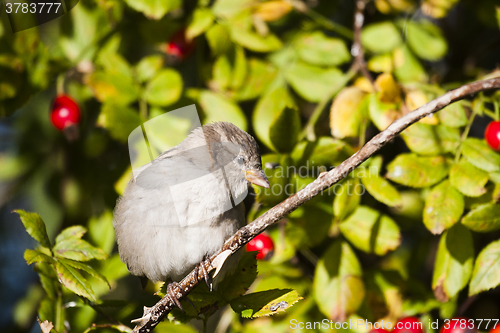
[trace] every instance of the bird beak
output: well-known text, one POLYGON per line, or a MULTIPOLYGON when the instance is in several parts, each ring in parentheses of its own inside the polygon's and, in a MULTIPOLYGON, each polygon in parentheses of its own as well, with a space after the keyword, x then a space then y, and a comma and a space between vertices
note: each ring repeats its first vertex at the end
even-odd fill
POLYGON ((245 176, 246 180, 255 185, 260 186, 266 188, 270 188, 270 185, 268 180, 265 174, 262 170, 247 170, 245 176))

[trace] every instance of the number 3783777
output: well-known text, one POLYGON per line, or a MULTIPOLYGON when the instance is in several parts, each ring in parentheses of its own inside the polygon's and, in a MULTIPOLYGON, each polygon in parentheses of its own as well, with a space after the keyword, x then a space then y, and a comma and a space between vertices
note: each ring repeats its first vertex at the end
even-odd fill
POLYGON ((43 2, 35 3, 17 3, 5 2, 7 14, 15 13, 13 14, 22 13, 58 13, 59 9, 60 9, 61 3, 57 2, 53 3, 41 3, 43 2))
POLYGON ((496 327, 500 319, 473 319, 457 318, 452 319, 444 319, 444 329, 457 329, 459 328, 464 329, 485 329, 496 328, 496 327))

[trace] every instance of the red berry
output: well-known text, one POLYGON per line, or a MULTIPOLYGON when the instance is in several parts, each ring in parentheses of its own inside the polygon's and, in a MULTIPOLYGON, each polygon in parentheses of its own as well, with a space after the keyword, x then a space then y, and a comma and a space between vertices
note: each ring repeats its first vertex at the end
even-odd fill
POLYGON ((394 327, 393 333, 423 333, 423 325, 421 321, 416 317, 405 317, 405 318, 398 320, 398 321, 394 327))
POLYGON ((495 326, 491 329, 489 333, 500 333, 500 323, 497 323, 496 326, 495 326))
POLYGON ((272 253, 274 246, 272 239, 268 235, 264 234, 259 234, 249 242, 246 246, 247 251, 259 251, 256 257, 259 260, 265 259, 269 258, 272 253))
POLYGON ((67 127, 71 125, 77 124, 80 120, 80 110, 78 105, 71 97, 64 95, 60 95, 54 101, 51 113, 51 121, 55 128, 59 130, 63 130, 67 127))
POLYGON ((441 328, 440 333, 476 333, 479 331, 475 327, 474 321, 468 318, 464 317, 454 317, 454 318, 447 320, 441 328))
POLYGON ((493 149, 500 151, 500 121, 492 121, 487 127, 484 135, 487 142, 493 149))
POLYGON ((194 48, 194 42, 186 40, 185 35, 185 30, 181 29, 174 34, 171 38, 167 44, 166 49, 166 53, 182 60, 188 57, 192 52, 194 48))

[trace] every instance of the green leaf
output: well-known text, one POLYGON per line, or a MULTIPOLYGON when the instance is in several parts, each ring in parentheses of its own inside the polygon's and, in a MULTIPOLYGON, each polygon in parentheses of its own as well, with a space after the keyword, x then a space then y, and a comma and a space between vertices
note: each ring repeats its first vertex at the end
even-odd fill
POLYGON ((231 66, 227 55, 222 55, 218 57, 214 63, 212 73, 213 79, 214 80, 210 82, 210 86, 214 86, 215 90, 224 90, 228 87, 231 77, 231 66))
POLYGON ((400 24, 404 25, 406 31, 406 35, 409 45, 416 54, 421 58, 427 60, 435 61, 440 59, 446 55, 448 48, 447 43, 440 29, 434 24, 427 20, 413 21, 415 20, 405 20, 400 24))
POLYGON ((377 55, 370 57, 370 58, 367 63, 367 67, 370 71, 377 72, 382 72, 387 73, 392 72, 393 67, 393 63, 392 54, 390 53, 385 53, 383 54, 377 55))
POLYGON ((60 281, 67 289, 94 302, 97 300, 91 286, 88 282, 77 270, 70 266, 60 261, 56 261, 55 266, 56 271, 60 281))
POLYGON ((383 157, 380 155, 376 155, 378 156, 373 156, 369 158, 366 162, 367 164, 366 168, 370 174, 380 175, 383 163, 383 157))
POLYGON ((68 239, 73 238, 78 239, 82 238, 85 233, 88 232, 86 228, 80 225, 77 225, 66 228, 56 237, 55 243, 56 241, 56 244, 68 239))
POLYGON ((232 274, 225 277, 219 284, 218 288, 223 299, 228 302, 240 296, 246 292, 257 276, 257 269, 256 254, 248 252, 242 255, 241 259, 239 259, 237 266, 232 274))
POLYGON ((93 246, 84 240, 76 238, 69 238, 56 243, 53 249, 56 256, 60 257, 74 260, 79 261, 86 261, 94 259, 101 260, 106 259, 107 257, 106 253, 100 249, 93 246))
POLYGON ((351 243, 359 249, 368 253, 374 253, 378 255, 384 255, 388 252, 397 248, 401 242, 401 237, 398 225, 387 215, 383 215, 379 212, 367 206, 359 206, 345 221, 341 222, 339 226, 342 233, 351 243))
POLYGON ((0 169, 0 181, 11 181, 23 175, 27 171, 29 170, 32 164, 29 160, 24 157, 19 155, 12 152, 6 152, 1 154, 0 155, 0 165, 3 165, 0 169))
POLYGON ((449 127, 461 127, 466 125, 468 120, 463 104, 459 101, 451 104, 447 106, 438 112, 437 113, 437 117, 439 118, 440 122, 449 127))
POLYGON ((21 73, 18 73, 13 69, 0 66, 0 74, 2 77, 2 81, 0 84, 0 101, 6 100, 15 97, 18 93, 18 89, 22 88, 21 73))
POLYGON ((276 115, 269 129, 269 136, 272 144, 279 153, 288 153, 292 151, 298 141, 298 139, 301 129, 301 125, 299 111, 295 108, 285 108, 276 115))
POLYGON ((444 233, 441 237, 439 244, 434 267, 434 271, 432 285, 436 298, 441 302, 445 302, 454 297, 466 286, 470 278, 472 271, 474 255, 474 249, 472 236, 470 232, 460 224, 456 224, 444 233))
POLYGON ((200 103, 206 116, 205 123, 220 121, 225 121, 230 122, 237 126, 243 130, 247 130, 247 121, 245 116, 239 105, 221 95, 213 93, 209 91, 203 91, 200 95, 199 103, 200 103))
POLYGON ((453 165, 450 171, 450 181, 453 186, 465 195, 472 197, 478 197, 482 195, 488 190, 484 187, 488 181, 489 177, 489 174, 475 167, 471 164, 464 160, 463 160, 453 165))
POLYGON ((157 0, 144 1, 142 0, 125 0, 125 3, 133 9, 137 11, 142 12, 148 18, 157 20, 162 18, 165 14, 176 9, 180 8, 182 4, 182 0, 171 0, 167 1, 157 0))
POLYGON ((463 142, 462 147, 462 153, 467 159, 471 164, 480 169, 485 171, 490 172, 500 171, 500 155, 494 151, 487 145, 485 141, 477 138, 473 138, 469 137, 463 142))
POLYGON ((92 241, 107 254, 110 255, 113 249, 115 242, 115 232, 113 226, 113 215, 111 211, 107 210, 104 213, 97 217, 93 217, 89 220, 88 224, 89 230, 89 236, 92 241))
POLYGON ((13 210, 19 215, 22 222, 28 234, 32 237, 43 246, 50 249, 51 248, 51 244, 47 234, 45 223, 39 215, 35 213, 26 212, 23 210, 13 210))
POLYGON ((235 48, 233 66, 232 79, 230 82, 230 87, 234 89, 239 89, 244 83, 247 76, 248 66, 247 61, 243 47, 236 46, 235 48))
POLYGON ((282 190, 278 191, 275 190, 276 188, 281 189, 287 189, 288 181, 289 176, 286 171, 289 165, 289 158, 275 154, 266 154, 262 156, 262 166, 270 185, 270 189, 255 186, 254 188, 256 193, 256 201, 267 206, 273 206, 284 200, 287 196, 287 191, 282 190), (276 165, 276 167, 268 167, 271 165, 276 165))
POLYGON ((107 284, 109 289, 111 289, 111 287, 108 281, 105 276, 101 274, 94 269, 92 267, 80 262, 68 259, 59 258, 58 261, 65 264, 66 265, 83 271, 95 278, 107 284))
POLYGON ((107 129, 112 137, 117 140, 124 142, 127 142, 129 134, 141 124, 141 120, 137 112, 132 108, 109 103, 104 103, 101 108, 101 112, 97 120, 97 124, 107 129))
POLYGON ((313 143, 311 145, 303 155, 297 162, 298 165, 307 165, 308 162, 310 166, 318 167, 333 167, 339 164, 353 154, 350 148, 344 141, 325 136, 321 136, 313 143))
POLYGON ((425 202, 423 218, 424 224, 431 233, 436 234, 440 234, 445 230, 449 228, 458 222, 464 211, 464 200, 462 195, 447 181, 444 181, 433 188, 428 195, 425 202))
MULTIPOLYGON (((47 295, 51 300, 55 300, 58 296, 59 283, 57 277, 55 278, 50 277, 44 274, 39 274, 40 282, 43 288, 47 295)), ((49 266, 53 267, 53 264, 49 266)), ((56 274, 54 269, 54 275, 56 274)))
MULTIPOLYGON (((199 331, 191 326, 187 324, 181 324, 177 322, 175 322, 163 321, 155 327, 155 332, 158 333, 198 333, 199 331)), ((125 333, 129 333, 130 329, 127 331, 122 331, 125 333)))
POLYGON ((435 126, 421 123, 416 123, 405 129, 401 134, 409 149, 416 153, 423 155, 435 155, 447 152, 454 152, 460 143, 460 134, 458 130, 450 127, 439 125, 435 126))
POLYGON ((254 5, 254 0, 218 0, 213 4, 212 10, 215 16, 220 17, 228 18, 232 18, 240 13, 254 5))
POLYGON ((336 195, 333 202, 333 212, 336 218, 340 221, 342 221, 358 207, 361 201, 362 191, 357 190, 361 185, 358 177, 348 179, 342 184, 340 189, 336 191, 336 195))
MULTIPOLYGON (((327 236, 331 223, 333 217, 331 212, 319 205, 313 205, 305 205, 292 213, 289 217, 290 222, 286 226, 285 230, 287 237, 296 249, 301 249, 315 246, 321 243, 327 236)), ((290 183, 296 186, 300 184, 297 180, 298 176, 294 175, 290 183)), ((308 178, 303 179, 309 182, 308 178)))
POLYGON ((385 179, 381 177, 377 174, 373 174, 367 170, 365 170, 365 175, 360 179, 368 192, 378 201, 383 203, 388 206, 393 207, 401 205, 401 196, 397 189, 392 185, 385 179))
POLYGON ((160 55, 151 55, 143 58, 136 64, 135 69, 137 80, 141 82, 149 81, 150 80, 157 75, 158 71, 163 67, 164 62, 164 58, 160 55))
POLYGON ((301 299, 304 299, 295 290, 289 289, 273 289, 249 294, 239 297, 231 302, 231 306, 234 311, 245 318, 258 318, 264 316, 268 316, 283 312, 301 299))
POLYGON ((33 263, 51 263, 54 261, 53 258, 40 251, 36 250, 26 249, 24 253, 24 258, 28 265, 30 265, 33 263))
POLYGON ((276 68, 269 63, 260 60, 255 58, 251 58, 248 62, 248 71, 247 75, 245 79, 245 84, 241 86, 241 90, 236 93, 235 98, 239 100, 247 100, 256 98, 262 94, 274 80, 276 76, 277 72, 276 68))
POLYGON ((488 232, 495 231, 500 229, 500 205, 496 203, 488 203, 477 206, 473 209, 467 214, 462 218, 462 224, 468 228, 474 231, 479 232, 488 232))
POLYGON ((496 6, 498 7, 495 7, 496 11, 496 18, 498 27, 500 28, 500 7, 496 6))
POLYGON ((92 61, 98 48, 98 40, 103 41, 112 28, 106 11, 102 7, 96 6, 76 6, 70 10, 68 14, 60 18, 61 24, 64 28, 64 33, 61 33, 58 38, 58 43, 64 53, 64 57, 69 60, 74 64, 82 60, 88 60, 92 61))
POLYGON ((253 124, 257 137, 267 146, 274 150, 278 150, 274 146, 271 140, 271 128, 276 122, 276 120, 285 109, 290 108, 294 108, 295 104, 287 89, 280 85, 279 87, 268 92, 259 100, 255 107, 252 119, 253 119, 253 124))
POLYGON ((489 177, 492 182, 496 184, 500 184, 500 172, 491 172, 493 173, 489 173, 489 177))
POLYGON ((342 72, 335 68, 326 69, 300 62, 294 62, 286 71, 285 76, 288 82, 301 97, 311 102, 319 102, 334 92, 341 89, 346 83, 346 79, 342 72))
POLYGON ((186 29, 186 39, 192 39, 197 36, 200 35, 208 30, 214 21, 214 17, 209 8, 196 8, 194 12, 186 29))
POLYGON ((372 94, 367 96, 368 109, 369 115, 375 126, 380 130, 384 130, 394 121, 400 117, 400 113, 395 110, 395 104, 384 103, 377 98, 376 94, 372 94))
POLYGON ((487 290, 497 287, 500 283, 500 240, 493 242, 488 245, 481 251, 476 259, 469 288, 469 296, 474 295, 487 290))
POLYGON ((162 69, 147 85, 144 92, 144 97, 146 101, 154 105, 163 106, 167 106, 176 102, 179 98, 182 92, 183 84, 182 78, 176 70, 170 69, 162 69))
POLYGON ((234 25, 230 26, 230 35, 232 40, 236 43, 252 51, 259 52, 270 52, 275 51, 281 48, 282 44, 280 40, 273 34, 269 34, 265 36, 262 36, 252 31, 246 30, 234 25))
POLYGON ((119 72, 107 72, 97 71, 89 76, 88 83, 89 87, 92 89, 97 99, 101 102, 111 102, 118 105, 127 105, 137 100, 139 96, 139 87, 133 82, 132 77, 127 76, 119 72))
POLYGON ((340 65, 350 60, 350 54, 343 40, 326 36, 320 31, 316 31, 309 34, 302 35, 297 42, 297 51, 300 58, 309 64, 321 66, 335 66, 340 65))
POLYGON ((365 26, 362 31, 361 36, 361 40, 363 47, 372 52, 377 53, 384 53, 389 52, 393 50, 397 47, 402 44, 401 33, 393 23, 389 21, 384 22, 376 23, 365 26))
POLYGON ((360 264, 354 252, 347 243, 336 240, 326 251, 317 263, 313 283, 313 292, 316 302, 321 312, 331 320, 342 321, 357 311, 363 301, 365 294, 365 290, 363 282, 361 278, 362 273, 360 264))
POLYGON ((408 46, 404 45, 394 50, 393 55, 394 73, 399 82, 405 83, 406 82, 425 82, 427 79, 427 74, 424 68, 420 62, 411 51, 408 46))
POLYGON ((206 32, 206 37, 211 50, 213 56, 221 55, 227 52, 231 48, 233 44, 231 42, 229 33, 227 29, 223 26, 219 24, 215 24, 206 32))
POLYGON ((121 41, 121 38, 119 34, 114 34, 106 43, 100 50, 96 60, 96 64, 103 66, 106 72, 118 72, 128 77, 132 77, 132 71, 128 62, 118 53, 121 41))
POLYGON ((441 156, 429 157, 421 157, 414 154, 400 154, 388 165, 387 169, 388 171, 386 176, 391 180, 402 185, 413 187, 427 187, 437 183, 447 175, 448 171, 448 164, 445 158, 441 156))

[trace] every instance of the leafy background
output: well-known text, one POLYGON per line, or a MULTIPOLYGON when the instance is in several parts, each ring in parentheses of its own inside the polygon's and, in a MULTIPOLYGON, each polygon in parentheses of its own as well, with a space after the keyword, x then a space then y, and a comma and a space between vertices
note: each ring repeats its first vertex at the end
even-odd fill
MULTIPOLYGON (((131 173, 126 139, 132 130, 149 119, 186 105, 196 104, 205 122, 229 120, 258 138, 270 184, 296 191, 311 181, 323 170, 337 165, 395 119, 456 86, 478 79, 498 76, 500 43, 498 3, 492 0, 458 1, 375 0, 368 3, 360 38, 374 83, 355 71, 350 51, 353 41, 353 1, 172 0, 153 2, 141 0, 84 0, 63 17, 38 27, 12 34, 4 11, 0 31, 0 238, 0 324, 3 332, 37 331, 36 317, 53 322, 55 331, 128 330, 120 324, 142 316, 142 306, 156 303, 158 286, 149 285, 144 292, 117 256, 112 225, 112 210, 131 173), (75 99, 83 109, 79 140, 70 142, 50 125, 49 112, 58 86, 75 99), (166 54, 166 44, 180 28, 196 47, 185 59, 174 59, 166 54), (93 322, 108 328, 92 327, 93 322)), ((255 262, 252 255, 245 255, 234 277, 215 293, 210 293, 202 286, 189 295, 196 308, 184 303, 185 313, 174 311, 169 319, 185 324, 161 323, 157 332, 193 332, 206 324, 211 332, 289 331, 289 321, 360 319, 394 321, 403 316, 419 315, 424 322, 462 314, 476 319, 499 318, 500 250, 500 155, 488 147, 483 138, 484 127, 493 118, 499 120, 499 92, 479 95, 450 106, 411 127, 335 187, 337 196, 331 191, 318 196, 268 230, 276 246, 272 260, 255 262), (362 194, 352 190, 361 187, 367 190, 362 194)), ((257 189, 256 203, 249 211, 249 221, 285 198, 287 194, 257 189)))

